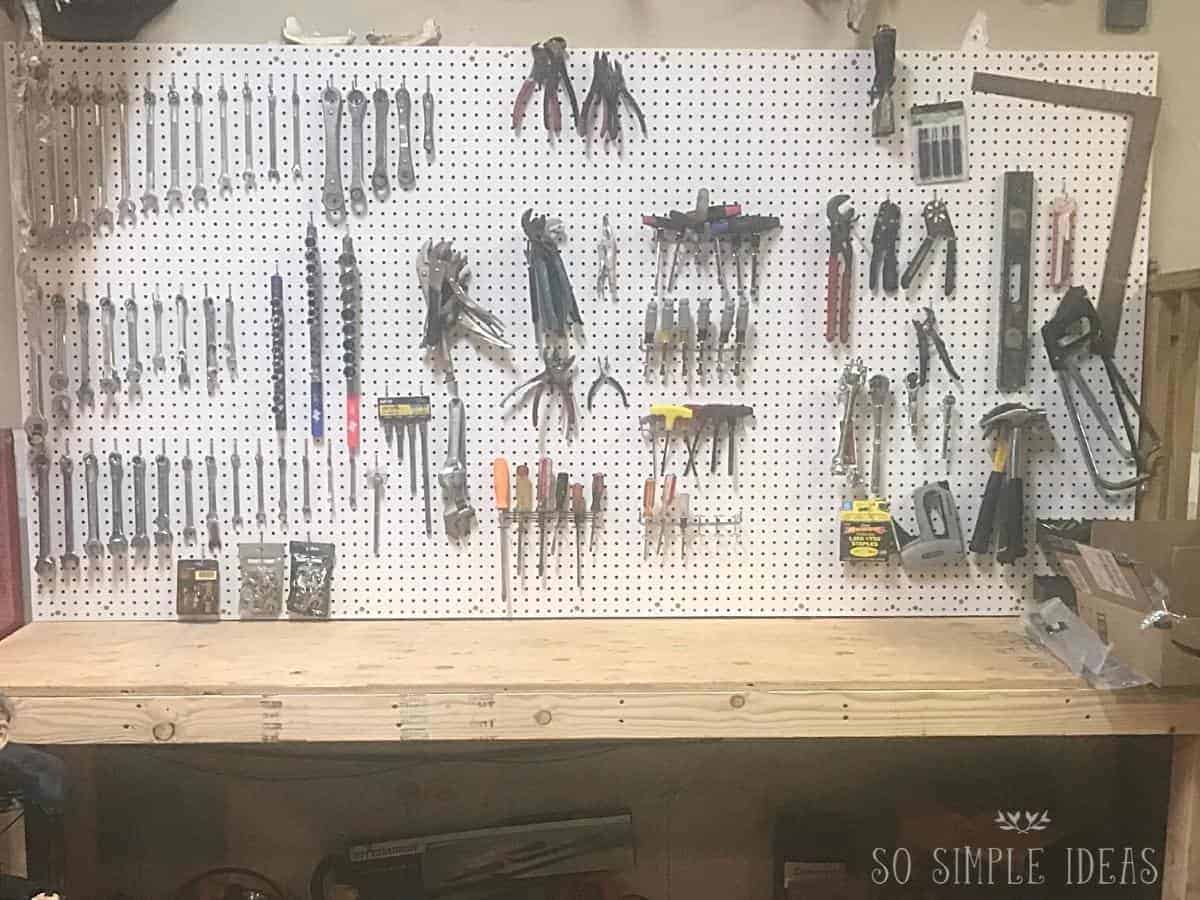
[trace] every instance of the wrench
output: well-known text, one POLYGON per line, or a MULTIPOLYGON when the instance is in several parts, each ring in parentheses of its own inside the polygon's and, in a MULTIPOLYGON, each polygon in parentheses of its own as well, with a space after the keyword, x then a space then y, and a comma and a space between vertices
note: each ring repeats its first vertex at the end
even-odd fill
POLYGON ((34 568, 37 575, 44 580, 53 577, 56 567, 51 551, 50 520, 50 496, 49 477, 50 459, 43 445, 33 453, 32 461, 36 476, 38 496, 38 555, 34 568))
POLYGON ((173 537, 170 527, 170 461, 166 454, 166 442, 164 437, 162 443, 161 452, 156 457, 157 507, 157 514, 154 520, 155 529, 154 538, 155 547, 168 548, 173 544, 173 537))
POLYGON ((883 466, 884 416, 885 408, 891 398, 889 379, 885 375, 877 374, 869 378, 868 387, 869 400, 872 411, 872 451, 870 489, 872 498, 882 498, 883 466))
POLYGON ((911 372, 906 375, 907 412, 911 436, 915 443, 919 437, 919 425, 918 420, 920 384, 918 372, 911 372))
POLYGON ((217 345, 215 305, 205 286, 205 292, 203 300, 203 307, 205 338, 205 351, 207 387, 210 396, 216 394, 219 370, 217 345))
POLYGON ((43 395, 43 363, 42 352, 38 349, 34 350, 34 372, 35 382, 33 386, 33 410, 24 422, 24 426, 30 446, 36 449, 40 448, 44 443, 48 428, 48 423, 44 414, 43 395))
POLYGON ((265 527, 267 518, 265 511, 264 470, 264 464, 261 447, 261 440, 258 440, 255 458, 257 498, 256 523, 261 530, 265 527))
POLYGON ((209 550, 215 553, 221 549, 220 522, 217 512, 216 490, 217 470, 213 441, 210 437, 210 454, 205 458, 208 507, 206 518, 206 522, 208 533, 208 544, 209 550))
POLYGON ((238 367, 236 337, 236 318, 231 286, 229 286, 225 307, 225 345, 227 366, 231 381, 237 381, 238 367))
POLYGON ((90 323, 91 307, 86 298, 86 288, 77 304, 77 311, 79 323, 80 359, 80 382, 76 392, 77 401, 82 406, 92 407, 94 403, 94 393, 91 383, 91 375, 90 352, 91 348, 90 335, 90 323))
POLYGON ((52 392, 51 406, 53 414, 67 420, 70 413, 70 399, 68 393, 69 382, 65 367, 66 363, 66 328, 67 308, 64 296, 57 292, 52 299, 53 327, 52 331, 53 359, 49 381, 52 392))
POLYGON ((83 145, 85 138, 82 117, 80 113, 83 96, 79 86, 78 76, 73 74, 66 96, 68 107, 68 119, 71 138, 70 157, 70 175, 72 192, 67 230, 67 236, 74 239, 82 239, 87 237, 91 230, 89 224, 84 220, 80 161, 85 152, 83 145))
POLYGON ((256 189, 256 182, 254 170, 253 141, 253 96, 249 83, 248 76, 245 76, 242 92, 243 112, 244 169, 242 176, 245 189, 249 191, 256 189))
POLYGON ((269 75, 268 85, 269 131, 269 164, 268 179, 273 182, 279 182, 281 177, 278 168, 277 145, 277 119, 276 115, 277 101, 273 86, 273 75, 269 75))
POLYGON ((165 371, 165 357, 163 353, 163 342, 162 321, 163 307, 157 287, 155 288, 152 305, 154 320, 154 350, 152 362, 154 370, 160 372, 165 371))
POLYGON ((389 195, 390 189, 387 169, 388 161, 388 134, 387 136, 390 96, 382 86, 381 76, 377 87, 372 96, 374 111, 375 163, 371 180, 372 190, 377 199, 383 200, 389 195))
POLYGON ((123 479, 124 473, 121 455, 117 449, 116 440, 114 437, 114 449, 109 455, 108 459, 112 492, 111 496, 112 514, 112 530, 108 543, 109 553, 115 556, 125 554, 128 549, 128 542, 124 534, 123 505, 124 496, 123 491, 123 479))
POLYGON ((357 215, 364 215, 367 211, 364 183, 364 125, 367 106, 367 97, 358 87, 355 79, 352 89, 346 97, 351 119, 351 142, 352 170, 350 188, 350 200, 351 210, 357 215))
POLYGON ((119 225, 135 225, 137 220, 135 204, 131 196, 130 162, 129 147, 128 92, 124 84, 119 84, 115 93, 120 119, 119 149, 121 160, 121 193, 117 204, 119 225))
POLYGON ((281 439, 279 450, 278 462, 279 476, 279 494, 278 513, 281 526, 286 530, 288 523, 288 497, 286 448, 281 439))
POLYGON ((126 372, 126 378, 130 400, 141 399, 142 395, 141 379, 143 372, 138 343, 138 308, 134 291, 131 286, 131 294, 125 305, 125 312, 129 357, 129 362, 126 372))
POLYGON ((176 303, 179 349, 179 359, 180 369, 178 379, 180 391, 190 391, 190 374, 188 366, 188 348, 187 344, 188 326, 188 308, 186 299, 181 288, 176 297, 176 303))
POLYGON ((224 197, 232 194, 233 190, 232 178, 229 173, 229 147, 228 124, 228 94, 225 87, 224 77, 222 74, 218 93, 221 168, 218 182, 219 196, 224 197))
POLYGON ((73 496, 73 460, 70 455, 70 439, 66 439, 63 453, 60 457, 59 465, 62 481, 63 501, 62 514, 64 533, 64 551, 60 558, 61 567, 64 572, 78 570, 80 559, 75 550, 75 523, 74 519, 75 507, 73 496))
POLYGON ((431 91, 431 79, 427 73, 426 80, 426 88, 422 97, 423 113, 423 147, 430 161, 433 157, 435 148, 434 143, 434 98, 431 91))
POLYGON ((185 443, 185 454, 181 461, 181 466, 184 476, 185 526, 182 533, 184 541, 189 545, 195 542, 196 536, 194 508, 194 499, 192 473, 193 463, 190 457, 190 438, 185 443))
POLYGON ((21 114, 21 124, 24 141, 24 170, 23 174, 25 198, 29 219, 29 233, 31 242, 39 242, 44 235, 44 224, 42 220, 42 197, 38 172, 42 155, 39 143, 35 135, 35 123, 38 119, 42 96, 30 81, 24 93, 24 109, 21 114))
POLYGON ((839 434, 839 441, 831 473, 836 476, 848 476, 852 485, 856 487, 861 483, 854 433, 854 410, 866 373, 862 360, 859 358, 847 363, 841 377, 840 398, 843 405, 839 434))
POLYGON ((292 135, 294 164, 292 170, 293 178, 298 180, 302 177, 301 156, 300 94, 298 90, 298 75, 293 74, 293 89, 291 97, 292 117, 292 135))
POLYGON ((234 438, 233 451, 230 457, 232 476, 233 518, 233 526, 236 530, 240 530, 243 524, 241 512, 240 487, 240 468, 241 462, 237 447, 237 439, 234 438))
POLYGON ((305 443, 304 454, 302 458, 302 474, 303 478, 302 491, 302 514, 305 522, 311 521, 312 512, 311 503, 310 475, 311 471, 309 453, 309 440, 306 436, 305 443))
POLYGON ((183 211, 183 202, 180 181, 180 149, 179 128, 180 96, 176 88, 175 75, 172 76, 168 93, 169 115, 170 184, 166 196, 167 211, 171 213, 183 211))
POLYGON ((954 394, 948 391, 944 396, 942 400, 943 429, 942 436, 942 459, 949 465, 950 457, 949 453, 954 411, 956 400, 954 394))
POLYGON ((143 98, 146 121, 146 189, 142 199, 142 210, 143 216, 148 216, 151 212, 158 213, 159 209, 159 202, 155 191, 156 179, 155 124, 155 116, 157 101, 156 95, 147 86, 144 90, 143 98))
POLYGON ((100 533, 98 495, 98 461, 94 451, 94 441, 89 442, 89 451, 83 457, 85 477, 85 494, 87 510, 87 538, 84 545, 85 554, 91 559, 96 559, 103 555, 103 545, 99 538, 100 533))
POLYGON ((341 176, 340 131, 342 104, 342 96, 330 78, 329 83, 322 93, 322 108, 324 127, 325 172, 322 196, 322 202, 328 218, 335 225, 343 223, 346 218, 346 208, 341 176))
POLYGON ((139 438, 137 453, 132 460, 135 506, 134 510, 135 526, 135 533, 130 543, 133 550, 139 553, 144 553, 149 550, 150 542, 147 532, 146 462, 142 455, 141 441, 139 438))
POLYGON ((207 209, 209 203, 205 177, 203 127, 204 122, 203 111, 204 98, 200 88, 200 77, 197 73, 195 86, 191 94, 194 116, 194 131, 195 183, 191 193, 194 208, 198 210, 207 209))
POLYGON ((121 383, 116 364, 115 337, 115 308, 111 296, 111 286, 109 286, 106 295, 100 302, 102 333, 102 364, 99 385, 102 391, 111 398, 120 391, 121 383))
POLYGON ((59 130, 60 125, 58 108, 64 97, 61 92, 55 92, 47 109, 49 119, 48 174, 48 217, 46 234, 50 242, 59 242, 68 236, 66 222, 65 177, 60 169, 62 159, 59 130))
POLYGON ((94 128, 93 139, 96 155, 95 182, 97 205, 93 212, 93 230, 97 236, 111 234, 114 230, 114 219, 112 211, 108 208, 107 185, 108 172, 107 151, 108 128, 107 113, 107 98, 98 83, 91 95, 94 128))
POLYGON ((400 186, 406 189, 413 187, 415 183, 415 173, 413 165, 411 143, 411 97, 406 88, 403 76, 401 88, 396 91, 395 99, 398 116, 399 150, 398 182, 400 186))

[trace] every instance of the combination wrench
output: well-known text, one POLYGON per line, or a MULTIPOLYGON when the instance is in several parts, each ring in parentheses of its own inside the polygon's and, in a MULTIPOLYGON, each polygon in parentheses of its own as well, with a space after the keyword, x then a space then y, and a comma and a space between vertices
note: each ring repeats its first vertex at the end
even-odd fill
POLYGON ((240 530, 243 524, 243 519, 241 513, 240 482, 240 471, 241 461, 238 452, 237 438, 234 438, 233 451, 230 457, 230 461, 232 476, 232 486, 233 516, 232 523, 235 530, 240 530))
POLYGON ((309 452, 309 439, 306 437, 305 441, 304 452, 302 459, 302 475, 303 479, 302 488, 302 515, 305 522, 310 522, 312 514, 311 505, 311 489, 310 485, 311 467, 309 452))
POLYGON ((216 486, 217 476, 217 466, 214 447, 214 441, 210 437, 210 453, 205 457, 207 497, 208 506, 206 520, 209 550, 215 553, 221 549, 220 522, 217 512, 216 486))
POLYGON ((63 572, 76 571, 81 563, 75 547, 75 512, 73 476, 74 462, 70 455, 70 445, 69 438, 64 441, 64 450, 59 461, 59 465, 62 482, 62 493, 63 501, 62 512, 64 535, 64 551, 60 557, 60 564, 63 572))
POLYGON ((87 300, 85 290, 77 304, 77 311, 79 326, 80 383, 76 391, 76 398, 81 407, 85 406, 91 408, 94 404, 94 393, 91 381, 91 333, 90 329, 91 305, 87 300))
POLYGON ((82 177, 80 161, 86 151, 83 145, 85 138, 81 108, 83 97, 79 84, 77 75, 73 75, 66 96, 70 137, 69 170, 71 181, 71 197, 69 217, 66 227, 66 236, 75 239, 85 239, 90 233, 91 229, 84 216, 82 196, 83 192, 82 177))
POLYGON ((132 465, 134 484, 134 508, 135 532, 130 542, 131 546, 136 553, 143 554, 148 551, 150 544, 147 527, 146 461, 142 455, 142 443, 140 438, 137 445, 137 452, 132 461, 132 465))
POLYGON ((209 295, 206 286, 203 301, 203 314, 204 318, 206 375, 207 389, 210 396, 216 394, 219 372, 216 327, 216 320, 215 303, 209 295))
POLYGON ((185 441, 185 454, 181 460, 181 467, 184 477, 184 491, 185 521, 182 535, 185 543, 190 544, 194 543, 196 538, 194 511, 194 504, 193 481, 192 477, 193 463, 190 457, 190 438, 185 441))
POLYGON ((261 438, 258 442, 255 457, 257 502, 255 521, 261 531, 265 526, 267 519, 265 511, 264 466, 261 443, 261 438))
POLYGON ((140 357, 138 334, 138 309, 135 292, 131 286, 131 294, 125 305, 125 314, 129 357, 129 361, 126 371, 126 378, 130 400, 140 400, 142 396, 142 383, 143 368, 140 357))
POLYGON ((281 177, 278 167, 277 142, 277 100, 273 85, 273 74, 268 79, 269 143, 269 162, 268 179, 273 182, 279 182, 281 177))
POLYGON ((166 206, 169 213, 181 212, 184 207, 180 179, 180 143, 179 134, 180 96, 176 88, 175 77, 173 74, 168 91, 169 127, 170 183, 166 196, 166 206))
POLYGON ((155 547, 168 548, 173 544, 173 537, 170 527, 171 522, 170 513, 170 461, 166 454, 166 442, 165 437, 162 442, 161 451, 156 457, 157 514, 154 520, 155 529, 154 538, 155 547))
POLYGON ((352 170, 350 188, 350 204, 352 212, 356 215, 366 215, 367 209, 364 182, 364 126, 367 107, 367 99, 365 94, 357 88, 356 78, 347 98, 351 122, 351 154, 352 170))
POLYGON ((407 189, 413 187, 415 183, 415 172, 412 159, 411 136, 411 98, 402 76, 401 87, 396 91, 395 98, 398 117, 399 157, 397 180, 401 187, 407 189))
POLYGON ((38 496, 38 556, 33 569, 42 580, 52 578, 57 567, 51 552, 50 519, 50 493, 49 478, 50 460, 43 444, 33 453, 32 462, 36 477, 38 496))
POLYGON ((222 74, 218 92, 220 147, 221 169, 218 182, 218 189, 220 197, 225 197, 231 195, 233 191, 232 179, 229 173, 229 145, 228 122, 228 94, 225 87, 224 77, 222 74))
POLYGON ((122 225, 135 225, 137 220, 135 203, 132 198, 131 191, 129 141, 128 92, 124 84, 119 84, 115 94, 119 112, 120 122, 119 149, 121 160, 121 191, 118 203, 118 223, 122 225))
POLYGON ((200 77, 197 73, 195 86, 192 92, 191 97, 193 108, 193 117, 195 173, 195 182, 191 194, 194 208, 199 210, 208 208, 208 193, 205 181, 203 125, 204 125, 203 108, 204 99, 200 87, 200 77))
POLYGON ((66 372, 66 332, 67 306, 65 298, 61 293, 56 293, 52 298, 52 332, 53 354, 49 381, 52 393, 51 402, 52 413, 63 418, 64 422, 69 418, 71 402, 68 393, 69 381, 66 372))
POLYGON ((143 98, 146 121, 146 163, 145 192, 142 198, 142 216, 148 216, 151 212, 158 213, 159 209, 159 201, 155 192, 156 176, 155 120, 157 101, 155 93, 147 86, 144 90, 143 98))
POLYGON ((301 156, 300 96, 298 89, 298 75, 293 74, 293 88, 291 98, 292 121, 293 165, 292 172, 293 178, 298 180, 302 177, 301 156))
POLYGON ((98 462, 94 449, 94 441, 90 441, 88 451, 83 457, 85 480, 85 493, 87 520, 87 537, 84 544, 84 551, 89 559, 97 559, 103 555, 103 545, 100 540, 98 493, 98 462))
POLYGON ((124 473, 122 457, 118 449, 114 437, 114 449, 110 453, 108 459, 112 492, 111 496, 112 518, 112 530, 108 543, 108 548, 111 555, 115 556, 124 555, 128 549, 128 541, 124 533, 123 505, 124 499, 123 481, 124 473))
POLYGON ((244 186, 247 191, 255 190, 256 186, 256 181, 254 169, 253 142, 253 96, 247 75, 244 79, 242 92, 243 112, 244 168, 242 175, 244 186))
POLYGON ((374 130, 375 160, 371 183, 373 193, 377 199, 384 200, 390 192, 388 173, 388 127, 390 98, 387 90, 382 87, 382 78, 380 78, 376 89, 372 95, 374 111, 374 130))
POLYGON ((59 133, 60 119, 58 108, 61 103, 65 103, 65 98, 62 92, 55 92, 46 111, 49 118, 49 142, 48 146, 49 166, 47 174, 48 186, 48 214, 46 236, 52 243, 65 239, 68 235, 68 230, 65 222, 66 206, 64 177, 61 171, 62 158, 59 133))
POLYGON ((110 285, 105 296, 100 302, 102 347, 102 364, 99 382, 100 389, 112 399, 120 390, 121 382, 116 362, 115 339, 115 307, 112 301, 110 285))
POLYGON ((109 131, 107 117, 107 97, 98 83, 91 95, 94 128, 93 139, 96 155, 95 182, 97 205, 93 213, 93 231, 97 236, 111 234, 114 230, 114 219, 112 211, 108 207, 107 185, 108 181, 107 140, 109 131))
POLYGON ((48 423, 44 414, 43 381, 43 356, 41 350, 37 349, 34 353, 34 363, 33 408, 23 425, 29 445, 36 449, 41 447, 45 441, 48 429, 48 423))
POLYGON ((232 295, 232 286, 229 286, 225 306, 225 339, 226 360, 230 381, 237 381, 238 373, 238 366, 236 332, 236 317, 234 303, 232 295))
POLYGON ((333 224, 338 225, 345 221, 347 213, 341 173, 340 133, 342 106, 342 96, 330 77, 329 83, 322 93, 322 110, 324 129, 325 172, 322 195, 322 202, 327 216, 333 224))
POLYGON ((152 361, 153 368, 157 372, 165 372, 165 357, 163 351, 163 331, 162 326, 163 306, 157 287, 154 293, 152 305, 154 320, 154 345, 152 361))
POLYGON ((431 90, 431 78, 427 73, 426 80, 426 87, 422 97, 423 115, 423 146, 428 160, 432 161, 435 149, 434 140, 434 100, 431 90))
POLYGON ((190 375, 188 363, 188 347, 187 343, 188 327, 188 308, 186 298, 181 287, 180 291, 176 296, 176 304, 179 350, 179 369, 178 382, 180 390, 187 392, 190 388, 190 375))

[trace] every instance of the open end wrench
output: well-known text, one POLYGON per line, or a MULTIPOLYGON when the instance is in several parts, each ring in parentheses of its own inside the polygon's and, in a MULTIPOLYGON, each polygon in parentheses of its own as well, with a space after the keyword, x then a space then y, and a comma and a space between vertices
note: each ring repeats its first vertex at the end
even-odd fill
POLYGON ((173 537, 170 527, 171 523, 170 510, 170 461, 166 454, 166 441, 163 439, 160 453, 156 456, 157 514, 154 520, 155 529, 154 538, 155 547, 168 548, 173 544, 173 537))
POLYGON ((193 107, 193 130, 195 170, 194 174, 195 182, 191 194, 194 208, 198 210, 206 209, 209 204, 207 188, 205 184, 204 143, 203 133, 204 127, 203 105, 204 99, 200 87, 200 75, 197 73, 195 85, 191 95, 191 99, 193 107))
POLYGON ((176 87, 175 76, 172 75, 168 93, 170 183, 165 199, 168 213, 180 212, 184 209, 180 178, 180 125, 179 120, 181 99, 176 87))
POLYGON ((186 298, 181 287, 180 291, 176 296, 176 305, 179 349, 178 353, 179 363, 178 385, 181 391, 188 391, 190 387, 190 374, 188 360, 188 346, 187 342, 188 328, 188 308, 186 298))
POLYGON ((209 550, 215 553, 221 549, 220 522, 217 510, 216 490, 217 474, 217 466, 214 448, 214 442, 210 437, 210 453, 205 457, 207 498, 208 505, 206 517, 209 550))
POLYGON ((145 192, 142 197, 142 210, 143 216, 159 212, 159 201, 155 192, 156 178, 156 156, 155 143, 156 133, 155 118, 157 98, 154 92, 147 86, 144 90, 143 98, 146 121, 146 161, 145 192))
POLYGON ((162 324, 163 306, 157 288, 155 288, 152 304, 154 320, 154 338, 152 364, 155 371, 160 372, 165 371, 165 357, 163 351, 163 337, 162 324))
POLYGON ((125 554, 128 548, 128 542, 124 532, 123 506, 124 500, 123 478, 124 474, 122 457, 117 448, 115 437, 114 448, 108 458, 110 474, 111 490, 112 530, 108 543, 109 553, 115 556, 125 554))
POLYGON ((66 420, 69 416, 71 403, 68 393, 69 381, 66 372, 66 330, 67 308, 65 297, 59 292, 53 296, 51 305, 53 320, 52 335, 53 351, 50 378, 52 413, 66 420))
POLYGON ((269 146, 269 162, 268 179, 273 182, 279 182, 281 178, 278 165, 277 130, 277 99, 273 85, 273 75, 270 75, 268 80, 269 146))
POLYGON ((192 472, 193 468, 193 462, 190 457, 190 438, 185 442, 185 454, 181 460, 181 466, 184 477, 184 488, 185 522, 182 534, 185 544, 194 544, 196 537, 193 484, 192 472))
POLYGON ((91 95, 93 119, 93 142, 96 154, 95 183, 97 205, 93 212, 93 231, 97 236, 111 234, 114 230, 114 219, 112 211, 108 207, 107 182, 109 171, 107 157, 108 124, 107 117, 107 97, 98 83, 91 95))
POLYGON ((84 146, 85 134, 81 112, 83 97, 77 74, 73 74, 66 96, 71 145, 69 155, 71 187, 72 192, 67 230, 68 236, 75 239, 85 239, 91 232, 90 224, 84 218, 82 195, 84 191, 80 161, 86 151, 84 146))
POLYGON ((121 388, 120 377, 116 366, 115 345, 115 308, 111 296, 111 287, 109 287, 104 298, 100 302, 102 334, 102 365, 99 386, 104 393, 113 398, 121 388))
POLYGON ((240 471, 241 461, 238 452, 237 440, 235 437, 230 462, 232 477, 233 516, 232 523, 235 530, 240 530, 243 525, 243 519, 241 513, 240 482, 240 471))
POLYGON ((371 182, 372 190, 376 198, 381 200, 386 198, 390 192, 390 187, 387 170, 388 164, 388 128, 390 96, 382 86, 382 78, 380 77, 377 88, 372 95, 374 110, 374 131, 375 161, 371 182))
POLYGON ((399 161, 397 175, 397 180, 401 187, 406 189, 411 188, 415 185, 415 172, 412 159, 411 136, 411 97, 402 78, 401 87, 396 91, 395 98, 398 117, 399 152, 399 161))
POLYGON ((80 382, 76 392, 77 401, 82 406, 92 407, 94 403, 94 393, 91 381, 91 336, 90 327, 91 307, 86 298, 86 288, 77 304, 77 311, 79 327, 80 382))
POLYGON ((367 107, 367 99, 365 94, 359 90, 355 79, 352 89, 346 97, 351 121, 351 154, 352 170, 350 188, 350 206, 353 213, 360 216, 366 214, 367 208, 364 181, 365 152, 364 143, 364 126, 367 107))
POLYGON ((141 440, 138 439, 137 453, 132 460, 132 464, 134 483, 134 507, 135 533, 130 542, 132 548, 140 554, 148 551, 150 544, 147 528, 146 462, 142 454, 141 440))
POLYGON ((322 109, 324 128, 325 171, 322 195, 322 202, 327 216, 333 224, 340 224, 345 221, 347 213, 341 175, 340 132, 342 105, 342 95, 330 79, 329 83, 322 93, 322 109))
POLYGON ((130 400, 141 399, 142 395, 141 379, 143 372, 143 368, 140 358, 138 334, 138 309, 134 289, 131 287, 131 294, 125 305, 125 312, 129 358, 126 378, 130 400))
POLYGON ((120 118, 119 151, 121 159, 121 192, 118 201, 118 223, 122 225, 136 225, 136 206, 132 198, 131 190, 129 142, 128 91, 123 83, 117 87, 115 95, 120 118))
POLYGON ((298 89, 298 75, 293 74, 293 88, 291 98, 292 122, 293 163, 292 174, 293 178, 298 180, 302 177, 301 154, 301 131, 300 108, 300 97, 298 89))
POLYGON ((41 149, 35 134, 35 123, 39 115, 40 101, 40 92, 29 82, 24 94, 24 108, 20 115, 20 120, 24 143, 23 177, 26 208, 29 219, 29 229, 30 241, 37 243, 43 236, 45 227, 42 218, 42 196, 40 180, 37 176, 41 160, 41 149))
POLYGON ((62 515, 64 534, 64 551, 60 558, 61 567, 64 572, 77 570, 80 562, 75 545, 75 512, 73 476, 74 462, 70 455, 70 439, 66 439, 63 453, 60 457, 59 465, 62 482, 62 515))
POLYGON ((97 559, 103 555, 103 545, 100 540, 98 492, 98 461, 94 451, 94 441, 89 444, 89 451, 83 457, 85 480, 85 494, 87 518, 87 536, 84 546, 84 550, 89 559, 97 559))
POLYGON ((254 168, 253 141, 253 95, 249 84, 248 75, 244 80, 242 92, 243 114, 244 168, 242 175, 244 186, 247 191, 254 190, 256 186, 256 180, 254 168))
POLYGON ((43 445, 34 452, 32 462, 36 477, 38 497, 38 556, 33 569, 42 580, 52 578, 57 566, 51 552, 50 491, 49 480, 50 458, 43 445))
POLYGON ((231 195, 233 191, 233 183, 229 171, 229 141, 228 118, 228 95, 222 74, 218 92, 219 127, 221 168, 218 181, 218 193, 222 198, 231 195))

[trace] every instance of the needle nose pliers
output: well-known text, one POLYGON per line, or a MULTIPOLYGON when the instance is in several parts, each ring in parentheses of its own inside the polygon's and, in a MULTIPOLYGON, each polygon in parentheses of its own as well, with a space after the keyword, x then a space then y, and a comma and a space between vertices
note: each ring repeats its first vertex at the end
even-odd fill
POLYGON ((587 399, 587 410, 592 412, 594 399, 601 388, 607 385, 614 389, 618 394, 625 408, 629 407, 627 396, 621 384, 611 375, 608 357, 597 360, 599 374, 588 390, 587 399))

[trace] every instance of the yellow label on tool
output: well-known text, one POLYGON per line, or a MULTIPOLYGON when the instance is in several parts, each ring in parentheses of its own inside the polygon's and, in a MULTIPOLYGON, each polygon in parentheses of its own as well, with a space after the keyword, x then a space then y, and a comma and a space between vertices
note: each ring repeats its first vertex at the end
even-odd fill
POLYGON ((218 573, 216 570, 206 569, 201 569, 199 570, 195 570, 192 574, 194 581, 216 581, 218 577, 218 573))

